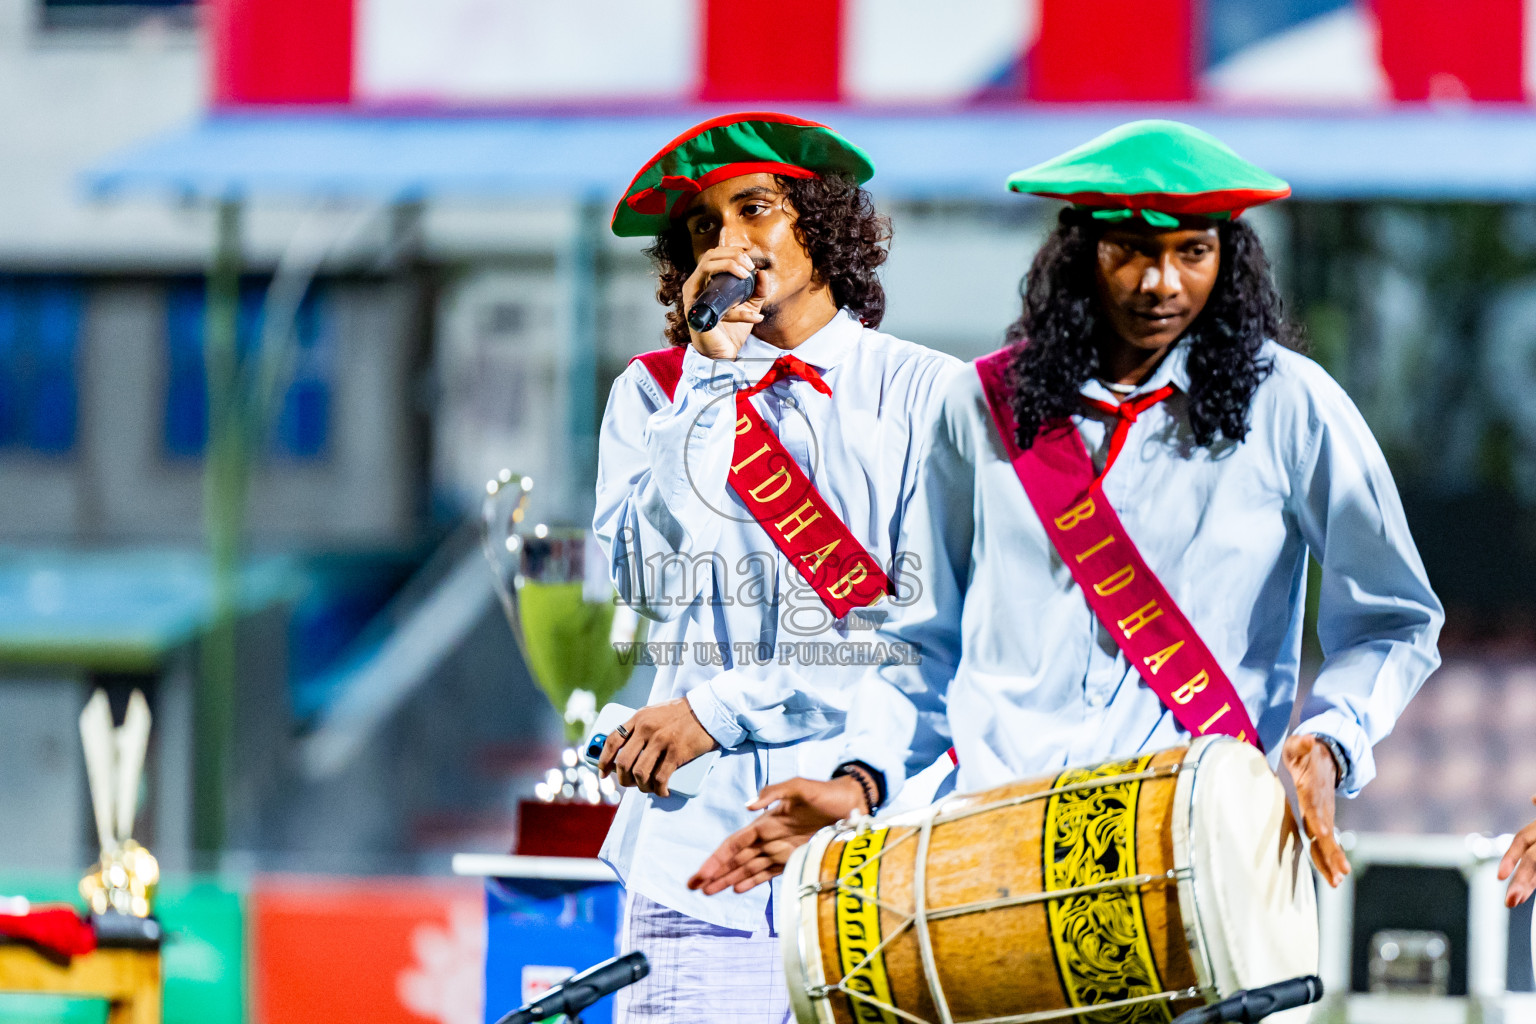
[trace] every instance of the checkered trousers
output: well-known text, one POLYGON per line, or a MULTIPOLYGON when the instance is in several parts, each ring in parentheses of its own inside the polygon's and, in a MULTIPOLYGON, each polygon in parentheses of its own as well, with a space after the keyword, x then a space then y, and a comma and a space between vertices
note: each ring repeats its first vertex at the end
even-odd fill
POLYGON ((791 1024, 792 1017, 784 978, 778 937, 769 924, 753 932, 724 928, 683 915, 632 891, 627 898, 623 929, 623 952, 642 951, 650 963, 649 976, 617 993, 615 1024, 719 1024, 791 1024))

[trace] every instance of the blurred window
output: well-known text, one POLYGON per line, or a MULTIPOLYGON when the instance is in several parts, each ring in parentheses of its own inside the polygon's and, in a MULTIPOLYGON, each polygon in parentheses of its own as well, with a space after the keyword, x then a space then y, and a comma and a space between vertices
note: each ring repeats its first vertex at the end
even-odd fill
POLYGON ((152 19, 178 26, 191 27, 196 21, 196 0, 40 0, 42 24, 48 28, 130 28, 152 19))
MULTIPOLYGON (((283 392, 276 408, 266 412, 272 428, 265 449, 269 455, 300 461, 318 460, 326 454, 329 438, 333 336, 330 327, 329 305, 323 287, 312 287, 297 311, 283 392)), ((174 282, 167 291, 166 343, 167 347, 163 442, 166 455, 178 458, 201 457, 208 434, 208 400, 203 348, 205 286, 201 278, 174 282)), ((253 383, 257 375, 267 281, 254 279, 241 285, 237 345, 243 379, 253 383)))
POLYGON ((74 450, 77 424, 77 358, 84 300, 84 284, 77 278, 23 275, 0 275, 0 450, 62 456, 74 450))

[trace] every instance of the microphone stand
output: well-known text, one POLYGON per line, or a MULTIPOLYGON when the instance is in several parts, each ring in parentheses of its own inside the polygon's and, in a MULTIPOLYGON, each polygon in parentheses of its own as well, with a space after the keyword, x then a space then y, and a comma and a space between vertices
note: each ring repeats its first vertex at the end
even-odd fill
POLYGON ((649 965, 644 955, 636 951, 605 961, 567 979, 541 996, 509 1012, 497 1020, 497 1024, 531 1024, 559 1013, 568 1024, 581 1024, 579 1012, 600 999, 642 979, 649 974, 649 965))
POLYGON ((1218 1002, 1186 1011, 1173 1020, 1172 1024, 1255 1024, 1271 1014, 1317 1002, 1323 995, 1323 984, 1317 976, 1309 975, 1240 991, 1218 1002))

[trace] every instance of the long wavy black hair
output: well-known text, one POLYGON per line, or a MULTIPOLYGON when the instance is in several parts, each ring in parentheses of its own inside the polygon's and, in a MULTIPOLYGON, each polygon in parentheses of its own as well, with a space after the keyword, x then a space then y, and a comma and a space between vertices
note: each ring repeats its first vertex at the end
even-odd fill
MULTIPOLYGON (((1044 422, 1080 412, 1079 388, 1099 371, 1099 333, 1111 329, 1100 308, 1096 282, 1097 248, 1104 227, 1068 208, 1036 256, 1022 285, 1023 313, 1006 332, 1009 344, 1028 341, 1016 350, 1009 367, 1012 407, 1018 426, 1017 441, 1022 448, 1029 449, 1044 422)), ((1256 389, 1272 370, 1272 362, 1258 354, 1267 338, 1296 349, 1303 348, 1300 333, 1286 316, 1261 244, 1251 227, 1240 221, 1219 222, 1220 264, 1217 280, 1207 305, 1187 331, 1190 386, 1188 413, 1196 444, 1208 447, 1220 435, 1237 442, 1246 438, 1250 405, 1256 389)))
MULTIPOLYGON (((811 260, 815 282, 829 286, 836 305, 847 309, 869 328, 879 327, 885 311, 885 295, 876 270, 887 260, 890 231, 889 219, 876 213, 870 194, 851 179, 837 175, 814 178, 775 177, 796 214, 795 233, 811 260)), ((690 337, 682 307, 683 285, 696 266, 691 241, 684 220, 679 219, 660 232, 647 252, 658 272, 657 300, 668 309, 665 336, 675 346, 688 345, 690 337)))

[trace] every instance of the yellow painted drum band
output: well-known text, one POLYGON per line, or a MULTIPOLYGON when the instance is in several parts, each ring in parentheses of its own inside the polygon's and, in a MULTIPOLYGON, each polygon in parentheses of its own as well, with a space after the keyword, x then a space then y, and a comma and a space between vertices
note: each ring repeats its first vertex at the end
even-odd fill
MULTIPOLYGON (((1084 1007, 1163 992, 1151 951, 1139 888, 1109 888, 1048 901, 1048 919, 1058 973, 1071 1006, 1084 1007)), ((1136 875, 1136 809, 1142 780, 1134 779, 1055 795, 1047 801, 1043 839, 1044 890, 1058 892, 1136 875)), ((1172 1019, 1168 1005, 1162 1001, 1129 1005, 1079 1016, 1096 1024, 1166 1024, 1172 1019)), ((1052 788, 1144 771, 1153 758, 1149 755, 1131 760, 1066 771, 1056 778, 1052 788)))
MULTIPOLYGON (((879 908, 872 898, 866 899, 861 893, 878 897, 880 860, 876 856, 886 841, 888 828, 858 833, 843 848, 838 869, 839 884, 836 894, 835 917, 842 985, 848 992, 861 994, 888 1006, 893 1003, 883 952, 869 956, 881 943, 879 908)), ((853 1020, 862 1024, 898 1024, 895 1014, 849 994, 849 1007, 853 1020)))

